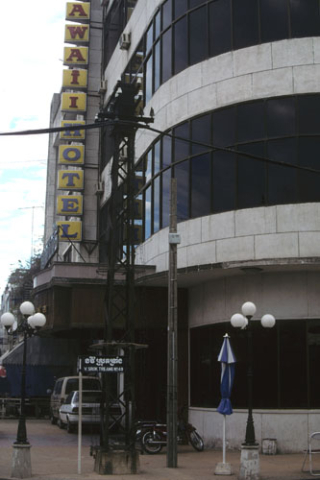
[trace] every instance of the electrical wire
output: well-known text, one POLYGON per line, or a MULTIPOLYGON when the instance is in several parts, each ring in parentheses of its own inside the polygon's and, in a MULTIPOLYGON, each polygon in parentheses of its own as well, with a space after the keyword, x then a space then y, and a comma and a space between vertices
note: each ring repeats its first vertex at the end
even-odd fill
MULTIPOLYGON (((65 131, 86 130, 118 125, 135 127, 136 129, 141 128, 156 133, 160 135, 167 136, 173 139, 208 148, 209 152, 219 151, 227 153, 233 153, 243 157, 243 156, 251 159, 287 168, 291 168, 311 173, 320 174, 320 170, 305 166, 297 165, 291 163, 260 156, 249 153, 236 150, 231 147, 221 147, 178 136, 171 133, 154 128, 149 125, 144 124, 137 121, 125 120, 116 118, 111 120, 97 122, 92 124, 76 125, 72 125, 60 127, 52 127, 44 129, 29 130, 12 132, 0 132, 0 136, 10 136, 33 135, 56 133, 65 131)), ((171 164, 160 172, 161 173, 169 168, 185 161, 185 159, 171 164)), ((201 152, 201 155, 203 155, 208 152, 201 152)))

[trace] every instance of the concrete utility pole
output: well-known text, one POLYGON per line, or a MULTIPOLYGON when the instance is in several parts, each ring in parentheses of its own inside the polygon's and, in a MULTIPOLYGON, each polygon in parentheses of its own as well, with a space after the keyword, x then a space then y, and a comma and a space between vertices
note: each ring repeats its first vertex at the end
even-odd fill
POLYGON ((177 369, 178 356, 177 352, 178 348, 177 333, 178 335, 177 320, 177 314, 178 310, 177 301, 177 246, 180 242, 180 235, 177 234, 177 181, 173 178, 171 182, 170 217, 169 236, 169 267, 168 290, 168 340, 167 363, 167 457, 167 467, 177 468, 177 408, 178 404, 177 399, 177 377, 178 367, 177 369))

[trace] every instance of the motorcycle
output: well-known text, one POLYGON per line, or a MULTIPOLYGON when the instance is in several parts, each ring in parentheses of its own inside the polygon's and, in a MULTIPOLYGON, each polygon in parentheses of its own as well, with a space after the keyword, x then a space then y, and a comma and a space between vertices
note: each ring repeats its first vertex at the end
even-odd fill
MULTIPOLYGON (((167 425, 165 424, 150 422, 149 425, 145 424, 144 427, 144 433, 141 432, 141 443, 144 451, 149 454, 155 454, 160 452, 167 443, 167 425)), ((204 448, 204 444, 203 440, 197 431, 195 427, 188 423, 181 421, 178 424, 178 435, 177 440, 179 444, 183 444, 190 443, 195 450, 201 452, 204 448)))

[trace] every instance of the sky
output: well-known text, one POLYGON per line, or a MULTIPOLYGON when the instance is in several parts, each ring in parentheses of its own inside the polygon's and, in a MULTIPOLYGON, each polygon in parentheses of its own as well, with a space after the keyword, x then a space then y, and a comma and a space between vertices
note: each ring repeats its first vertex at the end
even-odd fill
MULTIPOLYGON (((1 26, 0 33, 1 55, 0 96, 0 133, 49 127, 50 105, 53 93, 60 93, 62 82, 65 14, 67 0, 44 1, 40 0, 18 0, 1 2, 1 26)), ((46 165, 48 146, 48 134, 26 136, 0 137, 0 298, 3 293, 10 273, 19 266, 19 260, 24 265, 29 261, 32 253, 41 252, 44 229, 44 215, 46 180, 46 165)))

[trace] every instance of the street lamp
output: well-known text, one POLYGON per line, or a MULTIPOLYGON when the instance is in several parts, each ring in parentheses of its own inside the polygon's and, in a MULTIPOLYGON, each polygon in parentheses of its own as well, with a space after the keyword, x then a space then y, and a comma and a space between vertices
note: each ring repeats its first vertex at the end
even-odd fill
POLYGON ((21 402, 17 436, 14 446, 17 450, 14 450, 13 467, 12 476, 17 476, 20 478, 25 478, 31 475, 30 445, 27 439, 25 410, 26 388, 26 365, 27 339, 38 334, 39 330, 46 324, 46 317, 41 313, 35 313, 34 305, 29 301, 25 301, 20 306, 20 311, 22 315, 22 320, 14 331, 11 330, 15 322, 15 316, 10 312, 4 313, 1 317, 1 323, 9 335, 13 335, 17 333, 23 334, 23 355, 21 381, 21 402))
MULTIPOLYGON (((247 371, 248 389, 248 417, 247 421, 245 441, 243 445, 246 446, 254 446, 256 445, 254 425, 252 412, 253 396, 253 344, 251 320, 256 312, 256 307, 254 303, 250 302, 245 302, 241 307, 242 314, 238 313, 234 314, 231 318, 231 323, 233 327, 239 328, 247 330, 248 348, 248 367, 247 371)), ((275 318, 270 314, 265 314, 261 319, 261 323, 264 328, 272 328, 275 324, 275 318)))

